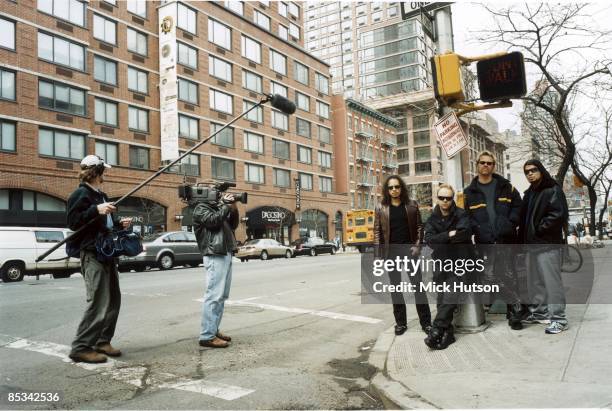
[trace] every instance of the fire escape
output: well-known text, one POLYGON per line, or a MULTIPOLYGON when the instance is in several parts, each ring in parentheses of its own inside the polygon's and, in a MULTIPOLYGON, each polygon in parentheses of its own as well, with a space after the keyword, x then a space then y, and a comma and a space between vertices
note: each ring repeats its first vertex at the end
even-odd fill
POLYGON ((387 149, 383 156, 383 162, 382 166, 388 170, 392 173, 397 173, 398 165, 397 161, 393 158, 394 150, 397 146, 396 136, 394 135, 386 135, 381 138, 381 147, 385 147, 387 149))
POLYGON ((361 127, 363 128, 355 133, 357 140, 358 148, 357 146, 356 160, 361 166, 361 174, 357 178, 357 187, 360 196, 365 196, 365 202, 361 203, 361 208, 368 209, 374 207, 374 204, 370 204, 372 200, 372 189, 377 186, 376 176, 373 175, 373 169, 372 164, 374 160, 373 149, 370 145, 374 137, 370 129, 366 127, 361 127))

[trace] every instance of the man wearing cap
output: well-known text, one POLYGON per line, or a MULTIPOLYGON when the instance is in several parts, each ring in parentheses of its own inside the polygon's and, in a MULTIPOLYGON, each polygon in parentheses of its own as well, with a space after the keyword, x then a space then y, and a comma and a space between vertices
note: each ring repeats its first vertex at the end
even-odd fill
POLYGON ((106 362, 107 356, 121 356, 121 351, 113 347, 110 343, 114 334, 120 308, 121 299, 117 269, 114 261, 101 262, 96 259, 95 243, 97 234, 115 228, 128 228, 131 223, 131 218, 123 218, 119 222, 114 214, 116 208, 100 189, 104 179, 104 170, 112 168, 96 155, 88 155, 81 161, 80 182, 79 186, 69 197, 67 207, 67 224, 70 229, 76 231, 91 221, 96 220, 69 242, 80 249, 81 272, 85 282, 87 306, 83 317, 78 327, 69 357, 76 362, 98 363, 106 362))

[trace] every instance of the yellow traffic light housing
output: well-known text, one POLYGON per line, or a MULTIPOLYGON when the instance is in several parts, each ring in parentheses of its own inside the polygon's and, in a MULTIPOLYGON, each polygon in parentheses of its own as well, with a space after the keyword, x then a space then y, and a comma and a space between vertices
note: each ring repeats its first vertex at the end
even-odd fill
POLYGON ((465 100, 465 96, 463 88, 463 81, 460 68, 462 64, 461 58, 458 54, 448 53, 449 54, 437 55, 431 58, 431 62, 435 97, 446 105, 449 106, 457 102, 461 102, 465 100))

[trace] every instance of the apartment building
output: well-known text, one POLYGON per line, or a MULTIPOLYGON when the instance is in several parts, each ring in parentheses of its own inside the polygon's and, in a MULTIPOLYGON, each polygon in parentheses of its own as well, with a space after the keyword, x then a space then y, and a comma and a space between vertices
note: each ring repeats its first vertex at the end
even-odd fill
POLYGON ((346 210, 347 194, 337 194, 334 160, 335 150, 331 124, 331 95, 328 63, 304 51, 303 8, 299 2, 224 2, 148 1, 8 0, 0 2, 0 76, 2 83, 0 101, 0 225, 65 226, 66 199, 78 184, 79 160, 87 154, 97 154, 114 167, 106 175, 104 189, 115 200, 171 160, 221 128, 223 124, 259 102, 268 93, 280 94, 297 103, 298 111, 290 117, 267 104, 256 109, 200 147, 173 168, 120 204, 119 215, 135 217, 136 229, 145 232, 191 228, 191 210, 177 198, 177 185, 212 180, 233 182, 238 186, 232 190, 249 192, 249 203, 238 207, 242 216, 237 239, 271 237, 287 243, 301 235, 333 236, 335 216, 346 210))

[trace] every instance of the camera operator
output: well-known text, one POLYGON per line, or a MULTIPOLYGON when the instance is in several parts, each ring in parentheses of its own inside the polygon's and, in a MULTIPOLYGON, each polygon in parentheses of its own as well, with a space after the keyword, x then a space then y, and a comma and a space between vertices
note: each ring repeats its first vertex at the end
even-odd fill
POLYGON ((219 327, 223 314, 225 301, 229 296, 232 272, 232 254, 236 247, 234 234, 239 222, 239 214, 235 202, 234 195, 227 193, 222 195, 220 201, 208 201, 198 202, 193 213, 194 228, 207 276, 207 285, 202 308, 202 318, 199 345, 204 347, 219 348, 226 348, 231 338, 221 333, 219 327))

